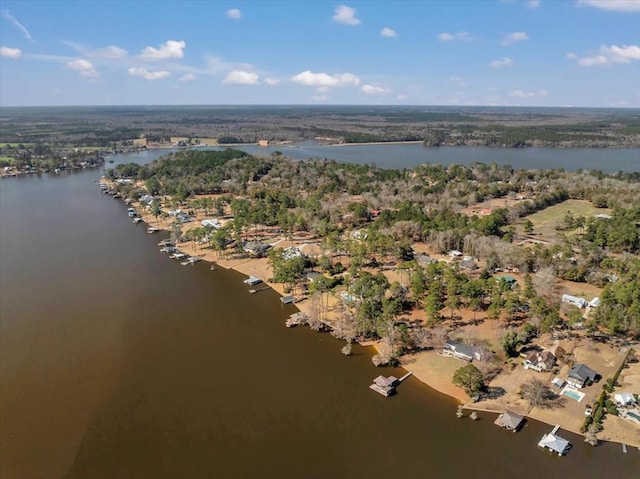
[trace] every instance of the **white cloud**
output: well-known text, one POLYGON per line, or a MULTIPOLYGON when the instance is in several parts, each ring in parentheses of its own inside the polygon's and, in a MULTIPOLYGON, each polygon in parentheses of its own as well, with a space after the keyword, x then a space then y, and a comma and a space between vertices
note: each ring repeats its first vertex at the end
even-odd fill
POLYGON ((570 60, 574 60, 577 59, 577 55, 576 55, 572 52, 570 52, 566 54, 566 58, 570 60))
POLYGON ((183 41, 179 41, 169 40, 157 48, 151 47, 146 47, 139 55, 140 59, 147 61, 154 61, 172 59, 185 57, 183 51, 187 44, 183 41))
POLYGON ((438 35, 438 39, 443 42, 456 41, 467 41, 471 40, 469 32, 464 31, 462 32, 458 32, 453 34, 446 32, 441 33, 438 35))
POLYGON ((313 95, 312 98, 313 100, 320 101, 325 101, 329 100, 329 96, 327 95, 313 95))
POLYGON ((530 98, 545 97, 549 95, 548 91, 542 89, 535 91, 526 92, 520 89, 516 89, 509 92, 509 96, 519 98, 530 98))
POLYGON ((307 86, 325 87, 342 86, 357 86, 361 81, 354 75, 349 72, 331 75, 324 73, 314 73, 308 70, 294 76, 291 80, 296 83, 307 86))
POLYGON ((148 71, 147 69, 139 67, 132 67, 128 69, 129 74, 143 78, 146 80, 151 81, 166 78, 172 74, 168 71, 148 71))
POLYGON ((389 94, 390 90, 379 86, 369 85, 370 84, 366 84, 361 87, 361 88, 364 93, 368 95, 382 95, 389 94))
POLYGON ((99 77, 99 75, 95 69, 92 63, 87 60, 83 59, 78 59, 70 62, 65 65, 70 69, 78 72, 81 77, 89 79, 95 79, 99 77))
POLYGON ((188 73, 179 78, 179 81, 184 82, 188 82, 197 79, 197 77, 195 74, 191 73, 188 73))
POLYGON ((503 39, 501 43, 502 45, 507 46, 517 42, 529 40, 529 38, 526 32, 514 32, 506 35, 503 39))
POLYGON ((282 82, 279 79, 267 77, 265 78, 264 79, 264 83, 268 84, 266 85, 274 86, 278 85, 282 82))
POLYGON ((407 95, 402 94, 398 94, 396 97, 397 100, 400 101, 404 101, 408 99, 407 95))
POLYGON ((540 5, 540 0, 529 0, 528 3, 529 8, 535 9, 539 7, 540 5))
POLYGON ((34 43, 37 43, 33 39, 30 33, 25 26, 21 23, 11 14, 9 10, 2 10, 1 13, 3 18, 8 21, 12 24, 22 32, 25 38, 34 43))
POLYGON ((257 73, 236 70, 227 74, 226 78, 221 82, 224 84, 250 85, 255 85, 259 84, 259 79, 257 73))
POLYGON ((360 24, 361 22, 356 16, 356 9, 343 5, 339 5, 335 10, 332 19, 334 22, 354 26, 360 24))
POLYGON ((18 58, 22 55, 22 50, 18 48, 14 48, 2 46, 1 48, 0 46, 0 57, 13 58, 13 59, 18 58))
POLYGON ((467 85, 463 78, 455 76, 451 77, 450 76, 449 80, 457 85, 457 86, 462 87, 466 87, 467 85))
POLYGON ((634 60, 640 60, 640 46, 634 45, 625 45, 621 46, 613 45, 609 46, 603 45, 599 50, 598 54, 591 56, 578 59, 575 55, 571 58, 567 54, 567 58, 576 59, 578 64, 585 67, 610 65, 611 64, 627 64, 634 60))
POLYGON ((127 50, 114 45, 110 45, 105 48, 95 50, 88 52, 88 56, 97 57, 111 59, 120 59, 125 58, 128 54, 127 50))
POLYGON ((396 31, 390 28, 386 27, 383 27, 380 33, 381 36, 386 37, 392 38, 397 37, 397 35, 396 31))
POLYGON ((237 20, 242 18, 242 13, 239 9, 235 8, 227 10, 227 17, 233 19, 237 20))
POLYGON ((511 67, 514 65, 514 61, 511 58, 507 57, 503 57, 503 58, 499 60, 495 60, 489 63, 490 67, 493 68, 500 68, 511 67))
POLYGON ((624 12, 640 11, 640 0, 578 0, 577 5, 586 5, 605 10, 624 12))

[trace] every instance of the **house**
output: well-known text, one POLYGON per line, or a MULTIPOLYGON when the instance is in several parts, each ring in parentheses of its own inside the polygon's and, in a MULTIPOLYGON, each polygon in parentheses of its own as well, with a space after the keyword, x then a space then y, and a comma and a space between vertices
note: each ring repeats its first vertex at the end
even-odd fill
POLYGON ((558 377, 556 377, 551 381, 553 385, 559 388, 561 388, 564 386, 565 382, 562 378, 558 377))
POLYGON ((551 433, 545 434, 538 443, 538 446, 549 450, 556 453, 560 456, 564 455, 572 445, 565 439, 555 434, 559 428, 559 426, 555 426, 551 433))
POLYGON ((474 358, 478 360, 480 359, 479 353, 475 351, 473 347, 462 343, 452 342, 447 342, 443 349, 442 354, 446 356, 451 356, 466 361, 471 362, 474 358))
POLYGON ((263 147, 268 147, 270 143, 269 140, 259 140, 258 142, 258 146, 263 147))
POLYGON ((438 260, 434 258, 427 254, 419 254, 414 257, 418 264, 420 264, 425 265, 438 262, 438 260))
POLYGON ((576 363, 570 370, 568 376, 567 383, 571 386, 578 388, 582 388, 587 384, 594 383, 597 373, 584 364, 582 363, 576 363))
POLYGON ((322 274, 316 271, 311 271, 307 273, 306 273, 305 277, 309 282, 313 282, 322 274))
POLYGON ((532 369, 539 372, 547 371, 551 369, 555 364, 556 358, 549 350, 541 352, 535 351, 531 351, 527 354, 523 363, 525 369, 532 369))
POLYGON ((203 219, 200 224, 204 227, 210 227, 216 229, 220 228, 222 226, 218 219, 203 219))
POLYGON ((467 270, 472 271, 478 268, 478 267, 475 261, 470 257, 465 257, 459 264, 459 268, 467 270))
POLYGON ((590 301, 588 303, 588 307, 593 308, 595 308, 599 306, 601 302, 599 297, 595 297, 590 301))
POLYGON ((306 255, 298 248, 294 246, 290 246, 290 247, 284 249, 282 253, 282 258, 286 260, 290 260, 299 257, 306 257, 306 255))
POLYGON ((495 424, 506 429, 510 431, 516 432, 520 428, 524 422, 524 417, 520 415, 514 413, 507 410, 504 413, 500 414, 494 423, 495 424))
POLYGON ((624 392, 620 392, 622 393, 617 393, 614 395, 614 399, 616 403, 620 406, 626 406, 633 405, 636 401, 635 397, 632 393, 624 392))
POLYGON ((451 259, 457 259, 462 257, 463 255, 463 253, 457 250, 452 250, 447 254, 449 255, 451 259))
POLYGON ((574 305, 575 306, 580 308, 584 308, 587 306, 588 302, 583 298, 574 296, 567 294, 563 294, 562 297, 562 302, 574 305))
POLYGON ((257 241, 249 241, 244 243, 243 250, 253 256, 257 257, 261 257, 265 256, 267 252, 271 247, 269 244, 262 243, 257 241))

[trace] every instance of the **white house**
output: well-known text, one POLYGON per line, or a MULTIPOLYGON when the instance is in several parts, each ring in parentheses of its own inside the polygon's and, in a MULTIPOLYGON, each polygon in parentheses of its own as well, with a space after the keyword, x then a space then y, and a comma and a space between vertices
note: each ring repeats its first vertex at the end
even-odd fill
POLYGON ((563 294, 562 297, 562 302, 566 303, 571 304, 580 308, 585 308, 588 304, 588 302, 583 298, 574 296, 567 294, 563 294))
POLYGON ((617 404, 621 406, 626 406, 634 404, 637 401, 632 393, 624 392, 620 392, 622 393, 617 393, 614 395, 614 399, 617 404))
POLYGON ((443 349, 442 354, 446 356, 452 356, 465 361, 471 362, 474 358, 478 360, 480 359, 479 353, 475 351, 473 347, 465 344, 454 342, 448 341, 445 345, 443 349))

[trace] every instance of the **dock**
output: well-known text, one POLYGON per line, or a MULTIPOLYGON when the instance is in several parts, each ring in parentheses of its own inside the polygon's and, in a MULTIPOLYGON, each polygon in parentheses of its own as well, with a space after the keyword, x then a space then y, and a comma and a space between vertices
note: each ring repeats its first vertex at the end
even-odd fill
POLYGON ((254 276, 250 276, 250 277, 242 281, 246 284, 250 286, 254 286, 263 282, 263 280, 254 276))

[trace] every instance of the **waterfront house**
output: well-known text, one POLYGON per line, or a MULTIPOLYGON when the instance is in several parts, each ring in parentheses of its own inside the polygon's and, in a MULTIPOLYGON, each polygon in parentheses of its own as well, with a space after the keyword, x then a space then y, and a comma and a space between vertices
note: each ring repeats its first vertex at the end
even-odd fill
POLYGON ((494 423, 495 424, 506 429, 510 431, 516 432, 520 428, 524 422, 524 417, 507 410, 504 413, 500 414, 494 423))
POLYGON ((545 434, 538 443, 538 446, 549 450, 556 453, 560 456, 564 455, 572 445, 565 439, 555 434, 559 428, 557 424, 550 433, 545 434))
POLYGON ((574 296, 567 294, 563 294, 562 297, 562 302, 566 303, 571 304, 582 309, 586 307, 588 303, 584 298, 574 296))
POLYGON ((556 360, 555 356, 549 350, 541 352, 535 351, 531 351, 525 356, 525 360, 523 362, 525 369, 532 369, 539 372, 547 371, 551 369, 555 364, 556 360))
POLYGON ((622 393, 617 393, 614 395, 614 399, 616 403, 620 406, 627 406, 635 404, 636 400, 633 394, 632 393, 624 392, 620 392, 622 393))
POLYGON ((478 360, 480 359, 479 355, 472 346, 467 345, 462 343, 453 342, 446 342, 442 352, 443 355, 448 356, 454 357, 466 361, 471 362, 474 358, 478 360))
POLYGON ((244 243, 243 250, 253 256, 257 257, 261 257, 265 256, 268 251, 271 247, 269 244, 262 243, 257 241, 249 241, 244 243))
POLYGON ((294 296, 290 295, 286 295, 288 296, 282 296, 280 299, 283 304, 291 304, 295 302, 295 300, 294 296))
POLYGON ((593 383, 596 379, 597 373, 591 369, 583 363, 576 363, 570 370, 568 376, 567 383, 571 386, 578 388, 583 388, 585 385, 593 383))

